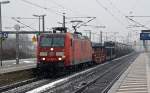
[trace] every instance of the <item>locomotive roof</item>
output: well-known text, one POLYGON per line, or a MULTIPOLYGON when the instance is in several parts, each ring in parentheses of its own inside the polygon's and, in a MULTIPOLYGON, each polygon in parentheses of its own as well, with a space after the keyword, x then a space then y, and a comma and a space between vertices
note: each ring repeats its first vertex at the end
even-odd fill
MULTIPOLYGON (((65 37, 66 33, 43 33, 39 35, 41 36, 45 36, 56 37, 56 36, 61 37, 65 37)), ((84 39, 90 39, 86 36, 83 36, 79 34, 70 33, 71 36, 72 34, 73 38, 84 39)))
POLYGON ((52 33, 46 34, 48 33, 44 34, 46 33, 40 35, 43 36, 49 36, 53 37, 54 36, 61 36, 59 37, 64 36, 67 34, 63 33, 52 33))

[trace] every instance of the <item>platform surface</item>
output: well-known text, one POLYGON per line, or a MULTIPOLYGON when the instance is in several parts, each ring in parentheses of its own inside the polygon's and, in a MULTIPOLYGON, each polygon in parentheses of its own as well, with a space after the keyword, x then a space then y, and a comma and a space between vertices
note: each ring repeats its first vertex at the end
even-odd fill
POLYGON ((109 91, 108 93, 150 93, 150 53, 141 53, 137 58, 124 73, 117 81, 112 87, 109 91))
POLYGON ((36 67, 36 59, 35 58, 31 58, 29 59, 20 59, 19 64, 16 64, 16 60, 8 60, 1 62, 3 63, 1 67, 0 65, 0 74, 12 72, 22 70, 34 68, 36 67))

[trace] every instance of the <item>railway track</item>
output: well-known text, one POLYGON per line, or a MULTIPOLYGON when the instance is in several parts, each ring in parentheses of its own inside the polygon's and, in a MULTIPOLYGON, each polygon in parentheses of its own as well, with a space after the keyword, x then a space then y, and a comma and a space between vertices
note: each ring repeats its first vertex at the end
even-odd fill
MULTIPOLYGON (((82 72, 71 76, 54 82, 48 84, 33 90, 26 92, 29 93, 79 93, 83 92, 84 93, 88 93, 89 86, 90 88, 94 83, 98 81, 101 82, 101 86, 100 88, 101 90, 97 92, 100 93, 102 93, 100 92, 106 93, 106 92, 111 86, 119 76, 120 75, 124 72, 127 67, 134 61, 137 56, 137 54, 131 54, 127 56, 119 59, 118 60, 114 60, 110 62, 104 63, 106 64, 99 65, 95 67, 82 72), (125 69, 120 69, 123 68, 125 69)), ((89 93, 91 93, 90 91, 89 93)))
POLYGON ((25 85, 14 88, 7 91, 1 92, 4 93, 25 93, 25 92, 38 87, 44 85, 48 83, 50 83, 51 80, 47 79, 41 79, 43 80, 39 80, 31 83, 25 84, 25 85))
MULTIPOLYGON (((72 70, 72 72, 68 71, 70 72, 64 73, 59 73, 54 76, 50 77, 48 76, 47 78, 47 72, 45 76, 43 73, 43 76, 37 77, 33 78, 18 82, 10 84, 11 85, 7 85, 0 87, 0 93, 2 92, 5 93, 10 93, 14 92, 12 93, 16 92, 19 93, 23 93, 33 89, 41 86, 48 83, 52 82, 61 78, 67 77, 68 75, 72 75, 72 74, 80 72, 82 70, 88 69, 86 68, 88 67, 84 67, 84 68, 76 70, 77 69, 72 70)), ((94 66, 93 64, 92 68, 94 66)), ((91 67, 90 65, 89 68, 91 67)))
POLYGON ((23 85, 33 82, 39 80, 36 78, 33 78, 19 82, 8 85, 7 85, 0 87, 0 92, 9 90, 23 85))
MULTIPOLYGON (((128 62, 133 60, 137 57, 133 54, 131 54, 125 57, 119 59, 108 62, 105 63, 94 67, 84 71, 77 73, 76 71, 75 75, 73 72, 70 76, 66 76, 68 75, 55 79, 41 79, 39 80, 35 78, 35 79, 27 81, 23 83, 21 82, 15 86, 9 86, 6 88, 3 87, 2 90, 0 87, 0 91, 4 93, 25 93, 23 92, 32 93, 50 93, 48 92, 55 93, 78 93, 82 92, 87 91, 88 87, 91 86, 92 86, 92 84, 98 80, 103 78, 111 71, 118 66, 119 66, 123 63, 125 64, 127 60, 128 65, 126 67, 130 64, 130 62, 128 62), (132 58, 132 60, 128 60, 131 58, 132 58), (44 89, 44 90, 42 89, 43 87, 44 89)), ((106 90, 109 89, 108 83, 107 86, 106 86, 102 88, 106 90)), ((104 93, 106 92, 103 89, 104 93)), ((109 82, 110 84, 113 82, 109 82)), ((121 65, 124 66, 126 65, 121 65)))
POLYGON ((105 75, 101 76, 100 76, 92 81, 91 83, 90 81, 90 84, 84 88, 79 89, 79 91, 74 92, 77 93, 82 93, 80 92, 85 93, 91 93, 92 90, 92 93, 107 93, 112 86, 115 82, 115 81, 119 79, 119 78, 123 73, 136 58, 138 55, 136 55, 134 56, 130 59, 128 59, 125 61, 121 63, 121 62, 115 66, 109 69, 108 72, 104 73, 106 72, 102 73, 105 75))

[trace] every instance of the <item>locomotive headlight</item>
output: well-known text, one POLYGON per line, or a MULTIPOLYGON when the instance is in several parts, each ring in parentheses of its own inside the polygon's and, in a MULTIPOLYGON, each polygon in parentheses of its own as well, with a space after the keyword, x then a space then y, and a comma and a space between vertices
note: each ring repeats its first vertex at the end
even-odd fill
POLYGON ((40 52, 40 56, 47 56, 49 54, 46 52, 40 52))
POLYGON ((45 61, 45 58, 42 58, 43 61, 45 61))
POLYGON ((59 61, 63 60, 61 59, 63 58, 58 58, 59 61))
POLYGON ((52 51, 55 49, 53 48, 49 49, 52 51))

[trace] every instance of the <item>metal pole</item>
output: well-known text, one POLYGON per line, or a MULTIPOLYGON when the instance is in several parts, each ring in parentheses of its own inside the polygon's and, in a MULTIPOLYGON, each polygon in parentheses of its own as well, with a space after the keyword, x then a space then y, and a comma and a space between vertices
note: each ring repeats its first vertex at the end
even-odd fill
POLYGON ((40 31, 40 15, 39 17, 39 33, 40 31))
POLYGON ((1 2, 0 4, 0 30, 2 33, 2 20, 1 9, 1 2))
POLYGON ((100 42, 102 43, 103 42, 102 37, 102 31, 100 31, 100 42))
POLYGON ((108 40, 107 33, 106 31, 106 42, 108 40))
POLYGON ((0 48, 1 52, 0 50, 1 54, 0 52, 1 58, 0 59, 1 63, 0 63, 2 67, 3 54, 2 39, 3 39, 2 36, 2 19, 1 8, 1 4, 6 4, 10 2, 11 1, 3 1, 1 2, 0 3, 0 28, 1 36, 0 40, 1 38, 0 43, 0 48))
POLYGON ((111 53, 110 57, 112 60, 112 52, 113 48, 111 48, 111 53))
POLYGON ((43 27, 43 32, 45 32, 45 20, 44 19, 45 15, 42 15, 43 27))
POLYGON ((32 15, 39 18, 39 33, 41 29, 40 30, 41 26, 41 17, 44 15, 32 15))
POLYGON ((1 2, 0 4, 0 27, 1 37, 0 44, 0 48, 1 52, 0 50, 1 59, 0 57, 1 65, 2 66, 3 55, 2 57, 3 53, 2 40, 2 22, 1 9, 1 2))
POLYGON ((100 31, 99 38, 99 43, 101 43, 101 33, 100 31))
POLYGON ((117 37, 115 33, 115 42, 117 42, 117 37))
POLYGON ((91 31, 89 31, 89 36, 91 42, 91 31))
POLYGON ((17 30, 16 37, 16 64, 19 64, 19 34, 17 30))
POLYGON ((65 28, 65 13, 63 13, 63 28, 65 28))

